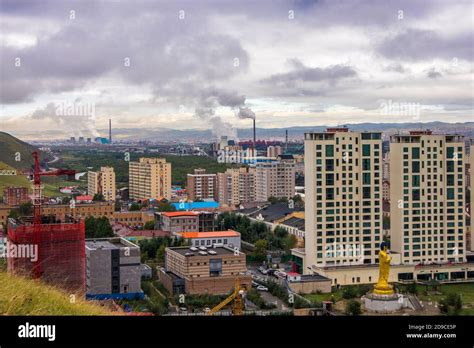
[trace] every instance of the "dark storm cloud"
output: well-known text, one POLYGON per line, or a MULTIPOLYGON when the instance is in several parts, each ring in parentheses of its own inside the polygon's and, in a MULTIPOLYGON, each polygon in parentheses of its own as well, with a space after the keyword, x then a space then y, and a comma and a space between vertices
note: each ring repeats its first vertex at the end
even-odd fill
POLYGON ((274 85, 278 87, 290 87, 294 88, 303 83, 309 83, 314 82, 319 83, 323 82, 329 85, 334 85, 339 80, 347 78, 356 77, 357 73, 351 66, 335 65, 323 68, 315 67, 307 67, 302 62, 297 59, 293 59, 288 62, 292 65, 292 70, 285 73, 275 74, 262 80, 262 83, 274 85))
MULTIPOLYGON (((165 7, 155 11, 148 12, 144 9, 131 8, 128 4, 120 7, 118 3, 102 2, 100 6, 95 6, 95 13, 84 15, 81 8, 74 7, 76 19, 69 20, 69 6, 63 6, 60 12, 57 8, 51 13, 43 8, 32 6, 26 9, 45 11, 60 24, 60 29, 52 35, 38 38, 37 45, 25 48, 10 46, 1 47, 0 53, 2 62, 0 72, 3 86, 9 86, 8 90, 0 95, 2 103, 17 103, 31 100, 37 93, 60 92, 82 87, 98 78, 115 75, 132 84, 149 84, 157 96, 166 94, 168 89, 180 94, 180 87, 185 84, 202 88, 216 80, 224 80, 248 68, 248 54, 241 46, 239 41, 227 35, 216 33, 209 29, 205 18, 194 18, 188 13, 184 20, 178 19, 178 9, 165 7), (21 66, 15 66, 15 58, 21 58, 21 66), (237 58, 238 68, 234 67, 237 58)), ((196 96, 197 92, 187 89, 182 92, 188 94, 196 96)))
POLYGON ((431 30, 413 29, 407 29, 390 37, 377 46, 377 51, 384 56, 391 59, 395 58, 412 61, 425 60, 431 60, 437 58, 450 60, 454 58, 472 61, 474 56, 474 49, 472 32, 468 32, 454 37, 444 37, 435 31, 431 30))
POLYGON ((434 79, 442 77, 442 74, 434 68, 432 68, 427 71, 427 77, 431 79, 434 79))

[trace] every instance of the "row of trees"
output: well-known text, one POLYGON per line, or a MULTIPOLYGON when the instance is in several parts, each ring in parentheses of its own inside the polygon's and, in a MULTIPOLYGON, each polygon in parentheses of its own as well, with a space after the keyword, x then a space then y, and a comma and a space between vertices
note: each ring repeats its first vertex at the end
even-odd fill
POLYGON ((266 250, 282 250, 286 253, 289 253, 290 249, 296 247, 297 240, 295 236, 290 234, 282 227, 278 226, 272 231, 269 226, 262 222, 251 221, 248 217, 232 213, 226 212, 218 216, 217 225, 223 229, 232 229, 241 233, 242 240, 251 243, 255 245, 254 256, 258 259, 266 260, 266 250))
POLYGON ((142 261, 153 260, 160 262, 164 262, 164 258, 165 248, 168 247, 183 246, 187 245, 187 241, 181 238, 173 238, 166 236, 164 237, 157 237, 149 239, 146 239, 139 241, 140 250, 141 250, 142 261))

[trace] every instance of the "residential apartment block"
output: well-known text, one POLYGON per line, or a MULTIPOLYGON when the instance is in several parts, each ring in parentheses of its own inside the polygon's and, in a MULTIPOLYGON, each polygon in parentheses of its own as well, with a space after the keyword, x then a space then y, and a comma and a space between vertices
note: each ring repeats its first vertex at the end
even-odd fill
POLYGON ((408 134, 391 136, 390 155, 391 188, 390 193, 391 207, 390 211, 391 219, 391 249, 401 254, 403 263, 408 264, 447 262, 460 262, 465 261, 465 227, 464 204, 465 200, 464 169, 465 158, 463 137, 458 135, 435 135, 430 131, 413 131, 408 134))
POLYGON ((256 197, 255 180, 255 168, 247 167, 243 167, 239 168, 230 168, 226 170, 226 172, 217 174, 218 184, 218 200, 221 205, 236 206, 242 203, 254 202, 256 197))
POLYGON ((329 128, 325 132, 305 133, 305 251, 303 272, 310 274, 313 267, 325 267, 377 263, 380 244, 382 240, 382 141, 380 132, 351 132, 346 128, 329 128))
POLYGON ((271 145, 267 147, 267 157, 272 158, 276 158, 283 153, 282 147, 280 146, 275 146, 271 145))
POLYGON ((193 174, 187 174, 187 189, 188 199, 192 201, 201 200, 212 200, 217 201, 217 174, 208 174, 205 169, 195 169, 193 174))
POLYGON ((286 160, 282 161, 277 161, 258 163, 256 166, 255 182, 256 188, 256 201, 267 201, 269 197, 282 198, 291 199, 295 194, 295 163, 291 160, 286 160))
POLYGON ((159 200, 163 199, 171 200, 171 163, 167 163, 165 159, 159 158, 141 158, 137 161, 131 161, 129 164, 129 195, 130 199, 141 200, 153 198, 159 200))
POLYGON ((113 167, 101 167, 99 171, 88 171, 88 194, 92 196, 96 194, 102 194, 106 201, 115 201, 116 195, 115 173, 113 167))
POLYGON ((12 206, 16 206, 27 202, 31 200, 28 194, 28 188, 26 187, 5 187, 3 191, 3 202, 8 205, 12 206))

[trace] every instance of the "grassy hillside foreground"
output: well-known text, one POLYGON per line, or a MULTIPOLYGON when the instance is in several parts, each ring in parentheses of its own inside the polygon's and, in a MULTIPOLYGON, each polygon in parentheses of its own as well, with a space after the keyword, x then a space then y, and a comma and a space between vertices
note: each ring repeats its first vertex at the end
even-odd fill
POLYGON ((75 301, 71 301, 71 295, 55 288, 36 281, 10 275, 4 271, 0 271, 0 315, 113 315, 114 313, 93 303, 83 300, 76 296, 75 301))

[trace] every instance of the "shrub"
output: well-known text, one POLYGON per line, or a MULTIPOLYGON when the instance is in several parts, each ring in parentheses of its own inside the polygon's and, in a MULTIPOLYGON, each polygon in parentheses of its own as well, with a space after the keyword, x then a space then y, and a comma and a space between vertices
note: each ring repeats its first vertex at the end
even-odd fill
POLYGON ((358 301, 354 300, 349 300, 346 305, 345 312, 346 315, 357 316, 361 314, 361 305, 358 301))

